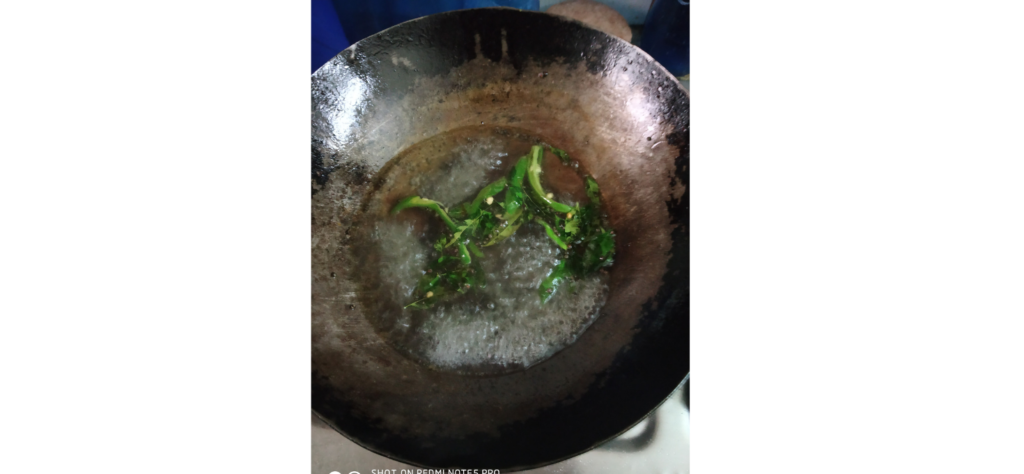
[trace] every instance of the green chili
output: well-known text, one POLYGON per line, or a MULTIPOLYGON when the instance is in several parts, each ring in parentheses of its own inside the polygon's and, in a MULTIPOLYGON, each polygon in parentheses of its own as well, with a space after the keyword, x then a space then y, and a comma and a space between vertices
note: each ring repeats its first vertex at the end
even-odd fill
POLYGON ((543 147, 536 145, 531 148, 530 163, 527 172, 529 183, 535 195, 534 197, 557 212, 562 213, 566 213, 571 212, 572 208, 564 204, 554 201, 548 197, 542 188, 540 182, 540 175, 542 171, 540 160, 543 154, 543 147))
POLYGON ((466 215, 470 217, 474 216, 480 208, 481 204, 488 198, 493 196, 499 193, 505 189, 507 180, 503 177, 493 183, 492 183, 479 192, 477 196, 471 204, 466 207, 466 215))
POLYGON ((519 159, 513 169, 508 184, 508 188, 505 199, 505 209, 506 215, 515 213, 524 204, 523 181, 526 175, 529 165, 529 158, 525 156, 519 159))
POLYGON ((451 230, 455 230, 457 227, 456 225, 447 214, 439 202, 417 196, 411 196, 401 200, 391 211, 392 215, 396 214, 402 210, 412 207, 424 208, 432 210, 437 213, 451 230))
POLYGON ((539 218, 533 219, 544 227, 547 234, 555 244, 559 246, 562 250, 567 250, 567 245, 556 233, 547 222, 539 218))

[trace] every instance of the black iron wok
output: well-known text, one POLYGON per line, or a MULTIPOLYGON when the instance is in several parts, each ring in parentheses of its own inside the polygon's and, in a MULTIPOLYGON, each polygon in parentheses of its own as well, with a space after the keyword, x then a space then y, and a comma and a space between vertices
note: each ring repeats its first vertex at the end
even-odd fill
POLYGON ((689 371, 688 95, 668 72, 637 47, 576 22, 541 13, 504 9, 478 9, 442 13, 407 22, 358 42, 312 74, 312 409, 326 423, 365 448, 398 460, 426 467, 497 468, 512 470, 540 466, 576 455, 621 433, 650 413, 679 385, 689 371), (367 320, 359 282, 372 268, 362 268, 351 235, 367 195, 380 185, 378 173, 396 154, 433 135, 482 122, 525 129, 571 153, 601 184, 606 211, 617 233, 616 260, 608 276, 609 297, 598 318, 574 343, 534 367, 500 375, 471 376, 429 368, 395 351, 367 320))

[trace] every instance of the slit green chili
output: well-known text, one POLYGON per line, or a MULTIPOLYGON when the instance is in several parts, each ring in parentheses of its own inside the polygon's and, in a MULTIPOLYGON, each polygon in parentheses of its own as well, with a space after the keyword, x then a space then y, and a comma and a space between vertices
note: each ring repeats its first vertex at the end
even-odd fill
POLYGON ((543 220, 539 218, 533 219, 544 227, 547 234, 551 240, 563 250, 567 250, 567 245, 557 234, 548 223, 543 220))
POLYGON ((457 227, 456 225, 447 214, 439 202, 417 196, 411 196, 401 200, 391 211, 392 215, 396 214, 402 210, 412 207, 425 208, 436 212, 451 230, 455 230, 457 227))
POLYGON ((508 188, 505 199, 505 209, 506 215, 512 214, 521 208, 524 203, 523 182, 529 166, 529 158, 525 156, 519 159, 513 169, 508 184, 508 188))
POLYGON ((530 163, 527 172, 529 182, 536 199, 550 207, 557 212, 562 213, 567 213, 573 209, 566 205, 553 200, 547 197, 540 183, 540 175, 542 171, 540 160, 543 154, 543 146, 536 145, 531 148, 530 163))
POLYGON ((477 196, 471 204, 466 207, 466 215, 472 217, 479 211, 481 205, 487 198, 492 197, 505 189, 507 182, 506 178, 503 177, 493 183, 492 183, 479 192, 477 196))

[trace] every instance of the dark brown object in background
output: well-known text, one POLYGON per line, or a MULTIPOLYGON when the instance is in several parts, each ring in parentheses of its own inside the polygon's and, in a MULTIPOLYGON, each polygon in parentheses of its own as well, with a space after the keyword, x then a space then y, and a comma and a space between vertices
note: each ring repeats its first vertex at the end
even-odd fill
POLYGON ((632 38, 632 30, 624 17, 611 7, 591 0, 571 0, 553 5, 546 10, 547 13, 563 16, 579 21, 591 27, 630 42, 632 38))
POLYGON ((430 467, 501 468, 505 471, 542 465, 573 456, 621 433, 649 413, 677 387, 689 370, 688 96, 675 79, 645 53, 622 40, 553 15, 507 9, 475 9, 438 14, 408 22, 362 40, 317 71, 312 78, 312 144, 314 173, 312 207, 312 408, 326 423, 370 450, 410 463, 430 467), (375 269, 354 266, 349 230, 380 170, 394 155, 425 138, 480 122, 525 129, 570 152, 601 184, 604 203, 617 234, 617 257, 610 273, 610 296, 599 318, 575 343, 529 370, 489 377, 470 377, 429 369, 399 354, 380 338, 363 314, 357 295, 360 274, 375 269))

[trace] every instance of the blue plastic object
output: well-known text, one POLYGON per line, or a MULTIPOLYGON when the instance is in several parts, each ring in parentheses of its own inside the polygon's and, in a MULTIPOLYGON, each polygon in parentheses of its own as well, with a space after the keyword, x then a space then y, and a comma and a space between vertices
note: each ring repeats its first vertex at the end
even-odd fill
POLYGON ((689 74, 689 49, 690 45, 689 24, 689 0, 655 0, 648 13, 645 22, 641 38, 640 46, 660 63, 671 73, 677 76, 683 76, 689 74))
POLYGON ((331 0, 312 0, 312 43, 311 47, 312 57, 312 73, 328 61, 350 45, 336 11, 331 0))
POLYGON ((527 10, 539 10, 539 0, 464 0, 463 8, 505 7, 508 7, 527 10))
POLYGON ((534 11, 539 10, 539 0, 369 0, 332 0, 333 5, 338 14, 350 42, 354 42, 385 29, 403 22, 431 14, 454 10, 474 8, 502 6, 534 11))

